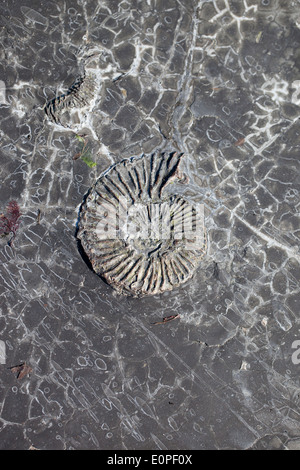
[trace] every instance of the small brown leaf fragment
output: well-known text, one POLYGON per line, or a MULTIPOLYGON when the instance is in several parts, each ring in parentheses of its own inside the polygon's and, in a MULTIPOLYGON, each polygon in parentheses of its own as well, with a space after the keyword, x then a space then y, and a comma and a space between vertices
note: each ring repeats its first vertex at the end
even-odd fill
POLYGON ((172 315, 165 317, 162 318, 164 319, 160 322, 156 322, 152 323, 153 325, 164 324, 177 318, 179 318, 180 315, 178 314, 174 315, 172 315))
POLYGON ((28 365, 25 363, 21 363, 21 364, 9 368, 13 373, 17 373, 17 379, 19 380, 23 378, 28 374, 32 372, 32 368, 28 365))
POLYGON ((41 211, 39 208, 37 212, 37 216, 36 221, 38 225, 40 222, 41 215, 41 211))
POLYGON ((11 372, 15 373, 19 372, 21 368, 23 365, 24 364, 20 364, 20 365, 10 367, 9 370, 10 368, 11 372))
POLYGON ((81 152, 76 153, 73 157, 73 160, 76 160, 80 158, 81 156, 81 152))
POLYGON ((127 93, 126 89, 122 88, 120 88, 122 95, 126 98, 127 97, 127 93))
POLYGON ((26 375, 31 373, 32 372, 32 368, 29 366, 25 364, 23 365, 25 366, 23 366, 21 371, 19 373, 17 377, 17 379, 21 379, 25 377, 26 375))
POLYGON ((244 144, 245 142, 245 138, 243 138, 239 139, 238 141, 236 141, 234 145, 236 146, 240 146, 244 144))

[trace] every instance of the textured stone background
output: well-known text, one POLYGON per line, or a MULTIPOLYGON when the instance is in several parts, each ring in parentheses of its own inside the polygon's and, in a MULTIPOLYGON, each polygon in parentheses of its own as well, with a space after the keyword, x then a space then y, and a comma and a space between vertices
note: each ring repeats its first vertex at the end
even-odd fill
POLYGON ((70 1, 2 0, 0 5, 1 79, 5 85, 5 98, 0 105, 0 200, 2 213, 10 199, 17 199, 22 211, 22 223, 12 247, 1 238, 0 265, 0 339, 3 343, 0 370, 0 449, 27 449, 32 445, 40 449, 300 449, 299 404, 299 364, 292 362, 293 342, 300 339, 299 322, 299 247, 300 47, 300 2, 295 0, 194 0, 70 1), (194 278, 181 288, 154 298, 134 299, 119 297, 90 270, 78 252, 75 233, 78 208, 89 187, 106 167, 127 157, 178 148, 185 153, 189 182, 184 191, 185 198, 205 204, 209 242, 208 252, 194 278), (100 53, 96 66, 101 84, 99 95, 85 131, 90 132, 88 147, 96 166, 90 168, 82 159, 72 160, 80 147, 74 131, 50 123, 43 110, 47 101, 67 89, 79 75, 81 51, 92 45, 100 53), (25 361, 34 371, 19 381, 8 368, 25 361), (175 313, 181 317, 163 326, 150 324, 175 313))

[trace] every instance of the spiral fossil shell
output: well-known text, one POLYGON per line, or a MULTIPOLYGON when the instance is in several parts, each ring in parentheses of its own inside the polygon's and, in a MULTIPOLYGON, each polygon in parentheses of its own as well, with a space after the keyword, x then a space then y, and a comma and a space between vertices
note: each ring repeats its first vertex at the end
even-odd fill
POLYGON ((88 76, 84 73, 82 76, 75 80, 75 82, 70 86, 66 92, 50 100, 45 107, 45 112, 49 119, 56 124, 60 124, 65 127, 70 127, 71 115, 76 113, 80 109, 89 106, 95 95, 96 84, 94 79, 92 76, 88 76))
POLYGON ((44 110, 50 121, 61 126, 74 129, 84 120, 89 116, 97 100, 101 87, 101 76, 98 71, 98 68, 101 52, 95 45, 91 44, 89 46, 83 47, 78 57, 79 74, 75 81, 68 88, 65 92, 53 98, 45 105, 44 110))
POLYGON ((183 177, 179 168, 183 154, 173 153, 167 154, 154 154, 150 157, 145 156, 124 160, 110 168, 100 177, 89 191, 81 207, 79 215, 77 237, 95 272, 109 284, 123 294, 138 297, 162 293, 180 285, 192 277, 205 251, 205 237, 197 209, 181 196, 171 195, 165 189, 173 181, 180 181, 183 177))

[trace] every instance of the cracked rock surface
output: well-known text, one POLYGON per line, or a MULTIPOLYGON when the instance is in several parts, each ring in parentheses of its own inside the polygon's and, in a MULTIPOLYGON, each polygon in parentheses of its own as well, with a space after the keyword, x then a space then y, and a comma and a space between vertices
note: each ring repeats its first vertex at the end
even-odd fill
POLYGON ((299 165, 300 133, 300 2, 296 0, 224 0, 70 1, 2 0, 0 7, 0 205, 1 215, 11 200, 16 200, 22 213, 21 223, 11 244, 5 236, 0 238, 0 449, 163 449, 300 449, 299 386, 300 354, 299 303, 300 258, 299 247, 300 170, 299 165), (184 152, 188 184, 175 186, 175 193, 192 204, 204 204, 208 248, 193 278, 169 292, 139 299, 118 295, 92 271, 78 249, 75 233, 79 207, 89 189, 107 168, 127 158, 173 151, 184 152), (65 111, 61 122, 49 119, 44 109, 48 102, 65 94, 85 73, 89 80, 88 99, 65 111), (8 368, 26 364, 28 373, 19 379, 8 368), (176 315, 170 323, 161 320, 176 315))

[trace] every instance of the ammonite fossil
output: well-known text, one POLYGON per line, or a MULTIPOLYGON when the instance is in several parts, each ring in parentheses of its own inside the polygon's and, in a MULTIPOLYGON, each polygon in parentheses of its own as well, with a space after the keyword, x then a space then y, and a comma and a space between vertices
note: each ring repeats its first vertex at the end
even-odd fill
POLYGON ((66 93, 60 95, 50 100, 45 107, 45 111, 50 120, 55 123, 65 126, 69 126, 69 122, 71 121, 70 115, 77 110, 90 105, 95 94, 96 83, 94 78, 92 76, 88 76, 84 75, 75 80, 75 81, 69 88, 66 93))
POLYGON ((78 57, 79 65, 79 76, 69 87, 66 92, 59 95, 51 99, 46 105, 44 109, 49 119, 53 122, 60 125, 73 128, 80 124, 81 118, 80 113, 86 110, 86 117, 88 117, 95 103, 101 87, 101 76, 97 70, 100 51, 92 47, 83 49, 81 57, 78 57))
POLYGON ((192 277, 205 251, 205 239, 201 206, 197 206, 180 196, 171 194, 166 188, 171 182, 183 180, 183 176, 179 168, 183 154, 172 153, 154 154, 150 157, 142 156, 124 160, 108 169, 96 182, 89 191, 80 209, 78 225, 77 237, 95 272, 120 293, 137 297, 162 293, 180 285, 192 277))

